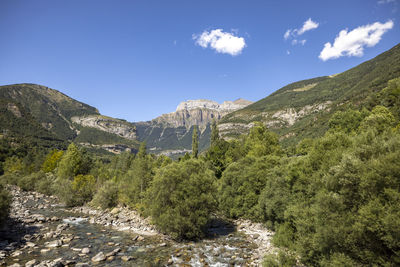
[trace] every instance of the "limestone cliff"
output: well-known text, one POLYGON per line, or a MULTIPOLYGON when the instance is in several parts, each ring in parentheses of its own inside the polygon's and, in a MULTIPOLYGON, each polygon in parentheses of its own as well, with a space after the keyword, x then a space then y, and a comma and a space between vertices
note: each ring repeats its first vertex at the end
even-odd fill
POLYGON ((218 121, 224 116, 234 111, 243 108, 253 102, 242 99, 234 101, 226 101, 221 104, 214 101, 201 99, 203 100, 190 100, 182 102, 178 105, 175 112, 164 114, 156 118, 151 121, 135 123, 137 131, 137 136, 139 141, 146 141, 150 151, 154 153, 181 154, 190 150, 191 146, 191 138, 194 125, 198 125, 200 129, 200 149, 204 149, 208 147, 211 130, 209 125, 214 119, 218 121))
POLYGON ((241 99, 234 101, 226 101, 221 104, 214 101, 201 99, 203 100, 190 100, 182 102, 177 107, 175 112, 164 114, 151 121, 153 123, 158 124, 162 124, 167 125, 173 127, 180 127, 182 126, 188 128, 192 127, 193 125, 197 125, 202 128, 203 128, 214 120, 218 120, 227 114, 236 110, 243 108, 252 103, 252 102, 247 100, 241 99))
POLYGON ((136 127, 132 124, 125 121, 113 118, 100 115, 90 115, 86 116, 75 116, 71 118, 71 121, 85 127, 89 127, 97 129, 106 132, 117 135, 130 140, 136 140, 136 127))

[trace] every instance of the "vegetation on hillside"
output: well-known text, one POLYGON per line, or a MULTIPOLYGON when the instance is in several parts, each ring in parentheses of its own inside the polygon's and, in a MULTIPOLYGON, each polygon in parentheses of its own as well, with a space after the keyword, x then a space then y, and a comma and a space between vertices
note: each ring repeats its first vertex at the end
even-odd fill
POLYGON ((43 148, 44 149, 52 148, 65 149, 69 142, 83 143, 93 145, 92 150, 102 154, 104 151, 97 147, 105 144, 110 145, 125 145, 131 148, 136 149, 139 145, 137 141, 129 140, 118 135, 99 130, 94 128, 84 127, 72 122, 71 117, 93 115, 130 126, 134 129, 134 125, 123 120, 100 116, 97 110, 93 107, 75 100, 67 96, 56 90, 43 86, 32 84, 16 84, 10 85, 0 86, 0 128, 2 129, 1 138, 6 138, 9 143, 13 143, 15 146, 43 148))
MULTIPOLYGON (((305 138, 312 138, 321 137, 328 129, 328 121, 333 114, 338 111, 344 111, 348 109, 358 109, 369 102, 369 98, 387 86, 388 81, 400 77, 400 44, 374 58, 340 74, 310 79, 293 83, 286 86, 280 89, 268 96, 240 110, 233 112, 222 118, 221 123, 243 123, 247 124, 251 122, 258 121, 268 122, 275 119, 261 115, 269 112, 273 113, 291 108, 298 111, 308 105, 312 105, 324 103, 331 101, 329 107, 322 112, 314 112, 299 119, 292 125, 288 125, 284 123, 272 127, 272 130, 280 136, 284 137, 282 145, 286 146, 293 145, 305 138), (310 85, 313 85, 309 90, 296 90, 310 85)), ((228 136, 236 136, 235 132, 231 132, 228 136)))
POLYGON ((17 84, 13 85, 0 86, 0 100, 17 102, 27 110, 37 121, 41 125, 46 125, 47 128, 60 139, 67 140, 72 140, 76 135, 75 131, 71 128, 70 118, 73 116, 79 116, 93 114, 98 114, 98 111, 94 108, 86 104, 77 101, 55 90, 43 86, 32 84, 17 84))

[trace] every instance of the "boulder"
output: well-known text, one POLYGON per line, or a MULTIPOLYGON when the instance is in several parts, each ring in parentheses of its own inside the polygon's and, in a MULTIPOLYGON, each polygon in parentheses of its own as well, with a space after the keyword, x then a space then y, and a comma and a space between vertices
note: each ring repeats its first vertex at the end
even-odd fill
POLYGON ((94 256, 91 260, 94 262, 100 262, 106 260, 106 257, 103 252, 99 252, 98 254, 94 256))

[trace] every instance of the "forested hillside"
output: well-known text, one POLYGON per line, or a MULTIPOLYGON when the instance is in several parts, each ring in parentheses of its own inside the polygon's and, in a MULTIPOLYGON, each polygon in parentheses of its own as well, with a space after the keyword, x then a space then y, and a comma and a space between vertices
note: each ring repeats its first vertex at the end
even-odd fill
POLYGON ((261 121, 280 136, 285 144, 293 144, 307 137, 320 137, 328 128, 328 122, 330 118, 336 111, 345 110, 351 107, 358 107, 368 102, 373 95, 383 89, 389 80, 400 77, 400 44, 374 58, 340 74, 301 81, 290 84, 280 89, 268 96, 242 109, 227 115, 222 120, 219 127, 223 135, 229 137, 247 132, 252 122, 261 121))
POLYGON ((88 105, 75 100, 67 96, 56 90, 44 86, 33 84, 16 84, 10 85, 0 86, 0 103, 2 111, 0 121, 0 127, 2 131, 2 138, 6 139, 8 143, 12 143, 16 149, 20 146, 26 149, 30 147, 41 148, 45 149, 51 147, 57 148, 66 147, 67 143, 73 141, 93 150, 107 152, 104 150, 119 152, 126 149, 136 151, 139 145, 135 138, 135 126, 123 120, 102 116, 99 113, 97 109, 88 105), (85 120, 85 123, 80 124, 80 120, 85 120))

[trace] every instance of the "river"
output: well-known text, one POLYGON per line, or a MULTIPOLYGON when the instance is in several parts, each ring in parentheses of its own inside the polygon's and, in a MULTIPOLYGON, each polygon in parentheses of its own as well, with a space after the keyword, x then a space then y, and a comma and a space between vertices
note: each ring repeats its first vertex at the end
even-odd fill
MULTIPOLYGON (((60 204, 55 197, 50 197, 34 192, 24 192, 15 187, 11 187, 13 200, 10 219, 0 231, 0 266, 152 266, 257 266, 259 262, 259 256, 256 252, 260 249, 260 243, 267 241, 260 240, 263 234, 245 234, 245 231, 236 231, 236 226, 222 222, 216 222, 210 229, 209 237, 201 241, 193 242, 175 242, 167 236, 159 234, 144 234, 140 231, 136 232, 131 230, 118 230, 112 227, 112 220, 107 223, 100 223, 96 217, 85 212, 79 212, 79 209, 69 209, 60 204), (259 243, 253 241, 259 239, 259 243)), ((268 233, 267 238, 272 234, 268 233)))

